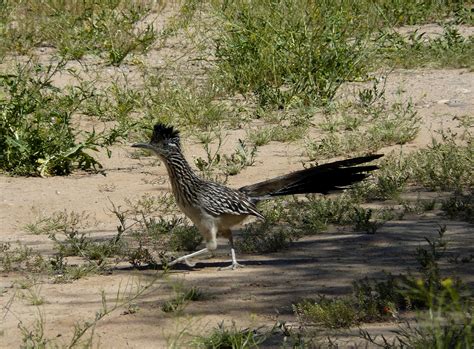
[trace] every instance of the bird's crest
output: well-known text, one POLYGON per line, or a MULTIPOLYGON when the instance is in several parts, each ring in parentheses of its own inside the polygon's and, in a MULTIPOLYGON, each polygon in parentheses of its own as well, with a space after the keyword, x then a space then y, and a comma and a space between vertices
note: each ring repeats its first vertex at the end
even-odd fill
POLYGON ((152 133, 151 143, 159 143, 165 140, 172 140, 179 143, 179 131, 175 129, 171 126, 168 126, 162 123, 156 123, 154 127, 153 134, 152 133))

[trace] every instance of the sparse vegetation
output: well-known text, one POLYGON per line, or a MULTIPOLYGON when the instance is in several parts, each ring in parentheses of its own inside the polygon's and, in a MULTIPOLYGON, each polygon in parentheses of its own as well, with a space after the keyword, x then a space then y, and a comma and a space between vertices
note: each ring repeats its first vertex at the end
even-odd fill
POLYGON ((442 34, 433 38, 427 38, 426 33, 415 30, 407 35, 400 34, 395 31, 380 33, 383 37, 383 42, 379 51, 379 56, 391 65, 400 66, 404 68, 419 67, 439 67, 462 68, 473 68, 471 57, 474 51, 474 35, 467 37, 463 37, 455 26, 449 25, 444 25, 442 34))
MULTIPOLYGON (((464 68, 462 74, 472 74, 474 49, 472 4, 465 1, 416 1, 408 0, 350 1, 185 1, 173 4, 148 0, 20 1, 0 0, 0 173, 10 176, 42 176, 71 175, 79 170, 104 173, 105 154, 110 157, 120 141, 145 140, 157 120, 177 126, 191 143, 199 140, 206 155, 194 157, 194 164, 205 178, 226 182, 249 166, 259 166, 268 149, 284 149, 277 142, 291 142, 305 150, 304 162, 383 151, 387 154, 377 162, 380 167, 369 179, 336 197, 309 196, 264 202, 259 207, 267 220, 246 224, 234 240, 239 253, 268 253, 290 248, 297 239, 336 228, 342 234, 349 230, 380 236, 399 223, 395 222, 386 230, 385 222, 396 218, 411 226, 404 215, 416 221, 421 214, 466 225, 473 223, 473 117, 452 109, 459 124, 438 132, 435 121, 431 144, 420 149, 417 142, 426 134, 427 118, 451 123, 452 115, 425 115, 425 97, 411 100, 387 92, 392 68, 464 68), (227 136, 235 131, 243 139, 229 142, 227 136), (430 24, 429 30, 419 24, 430 24)), ((17 300, 38 311, 31 323, 16 315, 22 348, 101 346, 94 338, 96 324, 113 310, 125 308, 123 315, 137 316, 145 308, 135 303, 154 282, 125 291, 119 289, 112 307, 102 292, 102 306, 90 321, 76 321, 68 337, 52 337, 48 331, 49 316, 42 314, 54 297, 41 291, 52 283, 71 283, 87 276, 102 278, 104 273, 129 273, 128 267, 146 275, 160 265, 167 273, 167 262, 176 252, 195 251, 202 242, 201 234, 179 212, 170 196, 152 195, 108 205, 118 226, 103 233, 88 212, 77 212, 64 200, 65 209, 40 218, 26 226, 27 239, 14 242, 9 234, 0 244, 0 270, 6 281, 23 278, 0 288, 0 298, 11 291, 13 295, 1 309, 8 314, 17 300), (38 247, 30 239, 37 239, 46 245, 38 247)), ((370 322, 401 319, 408 309, 417 319, 402 325, 390 339, 361 330, 360 335, 368 344, 387 348, 406 347, 468 348, 473 346, 472 295, 462 281, 444 272, 446 258, 453 268, 470 267, 473 257, 470 251, 446 252, 445 228, 441 226, 438 237, 415 250, 418 270, 374 279, 366 278, 354 282, 351 294, 336 297, 318 295, 294 304, 297 327, 281 323, 269 331, 261 327, 242 328, 223 322, 212 330, 193 335, 184 329, 180 334, 188 346, 199 348, 256 348, 280 330, 270 345, 299 348, 320 346, 320 327, 338 329, 370 322)), ((170 293, 157 294, 160 315, 178 320, 187 315, 189 301, 208 301, 205 287, 186 287, 177 282, 170 293)), ((120 193, 120 183, 111 181, 96 187, 104 196, 120 193)), ((441 109, 463 105, 434 99, 441 109)), ((471 87, 462 86, 455 96, 470 96, 471 87)), ((163 178, 142 181, 149 186, 163 184, 163 178)), ((142 152, 130 156, 142 162, 142 152)), ((2 213, 15 208, 2 204, 2 213)), ((2 339, 11 335, 1 330, 2 339)))
POLYGON ((188 302, 193 301, 198 301, 203 299, 203 294, 201 290, 195 287, 192 287, 187 289, 183 289, 182 285, 178 284, 178 286, 174 288, 175 297, 173 299, 169 300, 162 304, 161 308, 165 313, 174 312, 178 312, 182 311, 188 302))
POLYGON ((156 38, 156 33, 152 25, 147 25, 141 29, 137 24, 141 21, 151 12, 151 1, 140 1, 136 4, 125 1, 109 1, 105 3, 94 0, 90 0, 79 3, 74 3, 51 1, 40 4, 35 1, 23 1, 19 3, 12 1, 2 1, 2 35, 5 39, 0 47, 0 52, 11 51, 21 54, 29 54, 34 48, 47 47, 54 47, 60 55, 68 59, 80 59, 86 54, 96 54, 107 59, 109 63, 118 65, 133 51, 144 52, 156 38))
MULTIPOLYGON (((452 276, 444 277, 440 274, 439 263, 440 259, 445 257, 447 242, 444 237, 446 227, 441 227, 436 239, 426 239, 428 247, 418 247, 416 257, 419 264, 420 277, 415 276, 410 272, 396 276, 388 274, 384 280, 370 280, 366 278, 353 283, 353 292, 352 296, 329 299, 323 296, 316 300, 305 300, 293 306, 294 310, 303 323, 311 323, 324 327, 331 328, 350 327, 362 322, 368 322, 381 320, 399 316, 400 311, 408 309, 421 311, 419 315, 419 321, 428 320, 427 324, 419 323, 417 328, 409 326, 403 327, 397 333, 396 338, 389 348, 396 347, 395 343, 441 343, 450 342, 456 347, 463 347, 464 343, 472 343, 472 323, 469 319, 471 310, 471 295, 466 291, 461 282, 452 276), (453 314, 460 311, 464 314, 458 317, 453 314), (426 316, 425 311, 432 316, 426 316)), ((370 333, 366 331, 361 331, 363 338, 372 343, 377 343, 376 339, 371 337, 370 333)), ((382 335, 382 341, 377 342, 387 344, 386 339, 382 335)))
POLYGON ((212 331, 207 335, 196 336, 192 343, 193 347, 201 349, 213 349, 236 348, 242 349, 247 348, 258 348, 261 343, 266 339, 265 333, 263 333, 257 329, 239 329, 234 322, 231 326, 227 326, 222 322, 212 331))
POLYGON ((101 165, 95 158, 88 154, 87 150, 97 151, 99 147, 110 145, 115 137, 110 138, 105 134, 98 134, 94 131, 90 132, 74 130, 72 123, 73 114, 80 108, 84 100, 89 97, 73 86, 62 91, 52 85, 52 79, 64 66, 64 62, 45 66, 31 61, 23 65, 18 65, 15 74, 0 74, 0 107, 2 111, 2 117, 0 123, 0 170, 16 175, 61 175, 68 174, 75 169, 100 169, 101 165), (84 139, 79 142, 79 137, 84 139))
POLYGON ((330 112, 320 127, 328 132, 321 140, 307 142, 307 154, 313 160, 353 153, 375 152, 384 146, 395 144, 404 144, 414 139, 418 133, 420 120, 411 103, 397 103, 387 106, 384 98, 379 95, 378 88, 375 84, 371 89, 364 89, 359 92, 359 102, 355 105, 351 103, 346 108, 351 108, 351 111, 343 109, 342 116, 338 110, 335 114, 330 112), (347 115, 348 111, 354 115, 347 115))
POLYGON ((446 214, 450 218, 465 220, 471 223, 474 223, 474 195, 472 192, 464 195, 455 196, 445 200, 442 204, 441 208, 446 214))

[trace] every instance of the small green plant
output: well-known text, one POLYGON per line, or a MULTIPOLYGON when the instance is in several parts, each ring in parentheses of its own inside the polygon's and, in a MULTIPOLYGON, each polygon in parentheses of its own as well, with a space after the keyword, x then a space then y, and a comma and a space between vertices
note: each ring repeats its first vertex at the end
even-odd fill
MULTIPOLYGON (((394 331, 396 337, 390 340, 382 336, 371 336, 368 331, 360 330, 360 336, 370 344, 390 349, 403 347, 418 348, 470 348, 474 343, 474 325, 472 312, 473 308, 472 299, 466 297, 462 295, 460 285, 455 283, 451 278, 447 278, 441 281, 441 286, 429 307, 428 312, 418 314, 414 323, 407 322, 398 329, 394 331)), ((423 293, 430 292, 424 288, 423 284, 419 283, 415 289, 419 292, 423 293)))
POLYGON ((250 147, 243 141, 239 139, 238 144, 234 152, 230 156, 224 155, 224 161, 225 163, 223 167, 224 174, 229 175, 235 175, 239 173, 242 169, 248 166, 254 165, 257 148, 256 146, 250 147))
POLYGON ((241 252, 250 253, 262 253, 275 252, 288 247, 292 241, 297 240, 300 236, 299 232, 288 227, 278 227, 278 225, 282 225, 286 218, 286 214, 282 201, 276 201, 266 202, 260 206, 260 211, 266 219, 262 222, 258 222, 247 224, 243 229, 241 234, 235 243, 236 248, 241 252))
POLYGON ((455 68, 468 67, 473 67, 470 58, 474 50, 474 36, 463 37, 457 28, 448 24, 444 28, 443 35, 430 39, 425 36, 425 33, 416 30, 405 37, 401 34, 394 32, 388 32, 383 29, 380 36, 382 41, 377 50, 377 56, 381 59, 375 64, 388 63, 405 68, 420 67, 450 67, 455 68))
POLYGON ((221 132, 208 132, 206 133, 200 133, 199 137, 205 151, 206 155, 206 159, 199 157, 195 160, 195 164, 198 169, 204 177, 209 177, 212 172, 221 162, 221 158, 220 151, 222 144, 223 140, 221 132), (212 148, 211 143, 217 139, 217 144, 212 148))
POLYGON ((2 112, 0 119, 0 170, 16 175, 66 175, 75 169, 92 170, 101 168, 100 163, 86 151, 97 151, 99 147, 106 147, 114 143, 119 136, 116 132, 103 133, 75 131, 72 122, 72 115, 82 107, 83 101, 91 97, 78 88, 72 87, 61 90, 52 85, 52 78, 64 68, 65 61, 46 66, 29 61, 25 64, 18 64, 14 74, 0 74, 0 108, 2 112))
MULTIPOLYGON (((59 211, 48 217, 39 219, 38 222, 27 225, 26 229, 37 234, 46 234, 55 244, 56 255, 51 261, 54 270, 71 272, 74 270, 67 267, 67 263, 62 258, 70 256, 77 256, 81 257, 98 268, 104 268, 108 258, 119 255, 125 246, 122 237, 123 231, 119 231, 114 237, 103 241, 96 241, 92 239, 83 231, 89 225, 88 216, 85 212, 81 213, 63 211, 59 211)), ((81 272, 79 269, 75 272, 81 272)))
POLYGON ((147 71, 145 69, 144 76, 143 96, 146 96, 143 106, 144 117, 140 121, 140 128, 150 130, 156 122, 157 115, 160 115, 160 121, 165 123, 172 124, 182 129, 195 130, 196 126, 202 132, 216 129, 216 125, 219 125, 225 122, 232 124, 233 120, 239 120, 239 116, 231 112, 226 104, 218 100, 219 92, 216 87, 207 83, 202 83, 190 78, 170 81, 161 75, 157 76, 155 70, 147 71))
POLYGON ((120 247, 120 249, 113 250, 114 254, 125 257, 133 266, 139 266, 144 263, 149 264, 156 264, 154 255, 159 255, 163 262, 166 262, 168 254, 178 251, 194 251, 202 241, 202 236, 194 226, 190 226, 184 218, 176 216, 176 208, 173 198, 169 195, 165 195, 161 197, 154 197, 149 195, 145 195, 135 202, 126 201, 128 207, 124 208, 112 204, 111 212, 116 216, 119 222, 115 238, 109 241, 114 246, 120 247), (122 238, 125 233, 130 237, 126 241, 122 238), (158 213, 161 218, 154 218, 158 213))
POLYGON ((431 189, 436 189, 462 191, 462 189, 472 187, 474 184, 472 173, 474 166, 474 146, 470 143, 465 145, 457 144, 456 135, 449 131, 441 133, 442 140, 438 141, 433 137, 432 143, 428 148, 420 150, 412 156, 412 180, 425 186, 431 189))
POLYGON ((188 302, 193 301, 198 301, 203 299, 203 294, 201 290, 196 287, 192 287, 184 290, 180 284, 180 287, 175 287, 174 290, 175 294, 176 294, 174 298, 162 304, 161 308, 165 313, 174 312, 178 312, 182 311, 188 302))
POLYGON ((29 305, 38 306, 42 305, 45 301, 44 297, 41 296, 41 285, 35 284, 30 287, 27 287, 24 291, 22 295, 23 298, 27 301, 29 305))
POLYGON ((316 195, 307 195, 307 201, 296 201, 290 204, 289 209, 289 214, 292 226, 300 230, 305 235, 316 233, 326 229, 328 224, 346 225, 352 223, 354 218, 353 213, 356 207, 354 200, 345 193, 334 198, 321 197, 316 195))
POLYGON ((156 282, 162 278, 162 274, 157 274, 148 282, 144 285, 138 282, 131 283, 129 282, 124 286, 120 285, 116 293, 116 297, 111 301, 107 299, 104 291, 101 292, 101 307, 89 321, 76 321, 73 326, 71 338, 65 343, 61 343, 60 339, 47 337, 45 329, 47 324, 41 310, 38 306, 38 314, 33 324, 25 324, 21 319, 18 324, 21 334, 23 343, 22 348, 38 348, 61 347, 73 348, 82 347, 90 347, 95 334, 95 329, 98 323, 107 316, 116 311, 124 308, 129 309, 137 299, 151 289, 156 282))
POLYGON ((39 253, 35 251, 30 247, 24 245, 19 242, 12 247, 12 243, 0 243, 0 266, 2 271, 5 272, 20 271, 32 273, 40 273, 48 270, 48 264, 44 257, 39 253))
POLYGON ((442 202, 441 208, 446 214, 449 218, 453 219, 455 218, 464 220, 474 224, 474 193, 472 192, 464 195, 454 196, 442 202))
POLYGON ((228 3, 215 9, 221 20, 219 24, 220 31, 216 40, 216 51, 218 75, 225 78, 220 81, 228 90, 242 93, 253 92, 256 96, 260 106, 285 108, 291 106, 325 103, 332 99, 340 85, 344 82, 364 75, 366 58, 369 52, 366 48, 367 37, 364 31, 357 31, 353 26, 347 25, 344 10, 334 7, 301 1, 292 2, 284 1, 265 1, 257 3, 228 3))
MULTIPOLYGON (((395 276, 388 274, 383 280, 375 280, 366 278, 353 283, 353 292, 351 296, 332 298, 321 297, 315 300, 306 300, 294 305, 294 311, 303 323, 311 323, 330 328, 348 327, 363 322, 379 321, 392 317, 398 317, 399 311, 410 310, 428 310, 431 315, 430 323, 436 327, 436 334, 422 325, 418 333, 412 329, 402 333, 397 339, 402 343, 407 339, 413 340, 423 334, 422 337, 450 335, 472 329, 463 314, 458 313, 462 309, 469 309, 471 300, 470 296, 460 282, 450 277, 442 277, 439 266, 440 259, 444 257, 447 241, 443 238, 447 228, 441 226, 436 239, 426 239, 429 247, 419 247, 416 251, 416 258, 418 262, 420 277, 415 277, 411 273, 395 276), (447 321, 443 327, 443 316, 447 321), (410 333, 410 337, 403 338, 410 333)), ((367 331, 361 331, 363 337, 370 342, 375 341, 367 331)))
POLYGON ((145 52, 156 39, 156 32, 151 24, 143 26, 137 25, 151 12, 151 2, 147 1, 132 3, 125 1, 110 1, 105 3, 95 0, 77 3, 48 1, 43 4, 27 0, 12 6, 11 2, 7 1, 3 5, 7 10, 2 19, 5 26, 2 32, 5 39, 0 47, 4 50, 25 54, 37 47, 49 46, 55 48, 60 55, 68 59, 80 59, 86 54, 94 54, 105 57, 110 64, 119 65, 131 52, 145 52))
POLYGON ((255 161, 255 157, 257 149, 256 145, 251 147, 243 141, 239 139, 234 152, 229 155, 225 154, 221 155, 220 151, 223 141, 221 133, 207 133, 201 134, 199 138, 203 144, 204 149, 206 153, 206 159, 199 157, 195 160, 195 165, 205 178, 210 178, 215 169, 220 169, 225 177, 238 174, 241 170, 248 166, 252 166, 255 161), (217 143, 214 147, 210 143, 217 139, 217 143))
POLYGON ((365 278, 354 282, 352 295, 344 297, 328 298, 322 296, 315 300, 305 300, 293 306, 295 312, 302 322, 306 322, 313 323, 323 327, 332 328, 338 328, 349 327, 362 322, 370 322, 386 320, 391 317, 396 317, 399 311, 409 308, 411 305, 401 291, 403 277, 395 277, 389 274, 382 280, 376 280, 365 278))
POLYGON ((266 338, 266 334, 262 333, 261 329, 238 329, 234 321, 231 326, 225 326, 223 321, 216 328, 207 335, 203 335, 197 336, 191 343, 192 347, 200 349, 222 349, 229 348, 242 349, 259 348, 259 345, 263 343, 266 338))
POLYGON ((310 322, 329 328, 335 328, 348 327, 358 322, 357 312, 351 300, 342 298, 338 299, 329 299, 322 297, 315 301, 306 300, 294 306, 294 310, 302 322, 310 322))
POLYGON ((373 219, 373 209, 365 209, 360 207, 356 207, 354 211, 354 231, 364 231, 370 234, 374 234, 383 223, 379 221, 373 219))
POLYGON ((22 336, 23 348, 46 348, 53 341, 45 337, 45 333, 44 328, 45 322, 43 314, 39 309, 38 311, 38 316, 33 323, 32 327, 27 327, 24 323, 20 321, 18 325, 22 336))
POLYGON ((420 120, 411 102, 404 103, 398 102, 387 106, 383 97, 366 97, 367 100, 361 101, 356 104, 358 112, 349 116, 343 109, 342 116, 333 111, 325 116, 325 121, 320 124, 321 129, 330 132, 318 141, 307 141, 306 150, 307 155, 313 160, 343 155, 356 152, 360 153, 373 152, 384 146, 396 144, 404 144, 414 139, 419 132, 420 120), (374 101, 369 101, 369 98, 374 98, 374 101))

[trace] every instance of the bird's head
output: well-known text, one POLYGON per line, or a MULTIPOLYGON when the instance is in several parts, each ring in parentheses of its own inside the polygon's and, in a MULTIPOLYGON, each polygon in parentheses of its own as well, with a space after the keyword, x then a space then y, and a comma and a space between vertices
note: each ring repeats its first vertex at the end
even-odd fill
POLYGON ((132 145, 132 147, 141 148, 150 150, 154 152, 158 155, 165 158, 173 154, 181 151, 179 131, 170 126, 161 123, 157 123, 154 127, 150 142, 148 143, 137 143, 132 145))

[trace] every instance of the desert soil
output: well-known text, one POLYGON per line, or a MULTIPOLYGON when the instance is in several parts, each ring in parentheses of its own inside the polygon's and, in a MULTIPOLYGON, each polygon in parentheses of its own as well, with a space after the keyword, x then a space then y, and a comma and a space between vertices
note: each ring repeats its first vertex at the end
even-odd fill
MULTIPOLYGON (((271 326, 277 321, 296 322, 291 306, 296 301, 321 294, 332 296, 346 294, 351 291, 351 282, 360 278, 381 276, 383 272, 400 273, 414 267, 414 252, 417 247, 425 244, 424 237, 435 237, 440 225, 446 224, 450 252, 465 255, 474 254, 473 226, 466 223, 445 219, 439 211, 433 211, 420 216, 410 216, 386 223, 374 235, 334 228, 315 236, 307 237, 292 244, 288 250, 270 254, 254 255, 239 254, 238 258, 245 268, 233 271, 218 271, 218 267, 229 264, 227 243, 222 240, 215 256, 201 260, 194 269, 179 265, 166 278, 162 278, 135 302, 137 312, 127 312, 120 308, 99 322, 95 331, 94 344, 104 348, 165 348, 178 338, 182 330, 196 335, 216 327, 218 323, 235 321, 238 326, 271 326), (205 300, 190 303, 181 316, 164 313, 159 307, 173 295, 172 286, 177 282, 199 287, 205 295, 205 300)), ((112 158, 100 155, 106 174, 75 173, 67 177, 31 178, 0 176, 0 242, 23 242, 47 255, 52 253, 52 242, 46 237, 25 233, 24 225, 61 210, 89 213, 95 222, 89 229, 93 236, 111 235, 116 231, 117 219, 110 213, 111 202, 121 206, 125 199, 136 200, 145 194, 160 195, 170 190, 165 169, 150 157, 132 158, 129 144, 112 147, 112 158)), ((93 320, 95 312, 101 309, 101 291, 112 302, 118 291, 153 279, 160 272, 145 268, 136 270, 120 264, 108 275, 89 276, 71 283, 55 284, 46 279, 37 288, 45 302, 39 308, 18 296, 1 316, 0 348, 15 348, 22 344, 18 322, 31 326, 40 311, 44 320, 46 336, 68 343, 77 320, 93 320)), ((423 121, 418 138, 402 148, 412 150, 428 145, 436 130, 457 126, 456 116, 472 115, 474 108, 474 73, 464 70, 397 70, 387 76, 386 100, 411 99, 423 121)), ((259 148, 255 165, 230 178, 228 184, 237 187, 302 168, 304 140, 288 144, 274 142, 259 148)), ((8 273, 0 277, 0 304, 3 311, 18 289, 14 284, 25 275, 8 273)), ((472 264, 443 264, 443 270, 453 272, 472 286, 474 282, 472 264)), ((185 152, 189 160, 203 155, 201 147, 191 139, 183 139, 185 152)), ((246 130, 228 130, 223 152, 231 152, 237 138, 245 136, 246 130)), ((396 320, 381 324, 366 325, 373 333, 387 333, 398 326, 396 320)), ((342 341, 354 342, 358 339, 343 331, 338 333, 342 341)), ((437 193, 413 192, 413 198, 442 195, 437 193)), ((390 147, 382 151, 397 151, 400 147, 390 147)), ((349 91, 354 86, 348 85, 341 91, 349 91)), ((318 122, 319 115, 314 115, 314 123, 318 122)))

